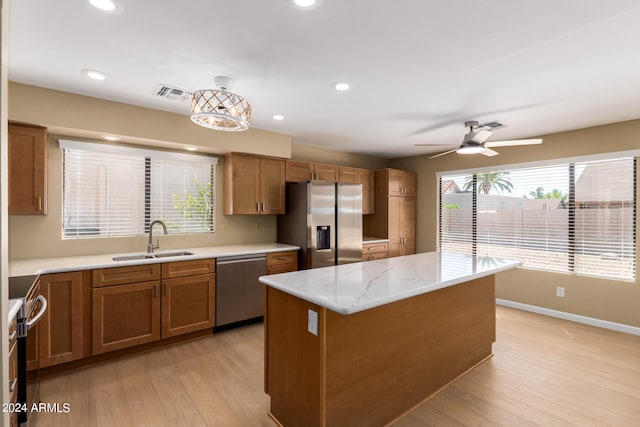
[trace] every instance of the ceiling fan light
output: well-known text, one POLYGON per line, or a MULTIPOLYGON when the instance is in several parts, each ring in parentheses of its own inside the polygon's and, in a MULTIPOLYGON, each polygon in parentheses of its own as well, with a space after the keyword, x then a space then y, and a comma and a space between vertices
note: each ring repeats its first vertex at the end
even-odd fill
POLYGON ((219 89, 203 89, 194 92, 192 97, 191 114, 191 120, 198 125, 212 129, 227 131, 244 131, 250 127, 251 111, 251 106, 246 99, 236 94, 226 91, 224 87, 219 89))
POLYGON ((455 151, 459 154, 476 154, 481 153, 486 150, 485 149, 482 145, 463 145, 455 151))

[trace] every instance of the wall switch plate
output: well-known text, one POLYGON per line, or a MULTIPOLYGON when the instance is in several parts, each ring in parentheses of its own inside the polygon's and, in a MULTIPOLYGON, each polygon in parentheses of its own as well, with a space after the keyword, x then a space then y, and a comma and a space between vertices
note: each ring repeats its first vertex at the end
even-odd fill
POLYGON ((564 298, 565 296, 565 288, 563 287, 557 286, 556 291, 556 296, 564 298))
POLYGON ((314 311, 309 309, 308 312, 308 332, 317 336, 318 336, 318 313, 314 311))

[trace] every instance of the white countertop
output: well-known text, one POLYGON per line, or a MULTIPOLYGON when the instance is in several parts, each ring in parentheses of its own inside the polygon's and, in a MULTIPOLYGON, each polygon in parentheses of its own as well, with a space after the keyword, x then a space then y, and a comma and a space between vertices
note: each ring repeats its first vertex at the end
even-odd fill
POLYGON ((259 279, 264 284, 341 314, 350 314, 458 284, 513 268, 522 263, 518 261, 486 257, 476 257, 459 254, 430 252, 419 254, 308 270, 264 276, 259 279))
MULTIPOLYGON (((135 253, 124 253, 68 257, 24 260, 14 260, 9 262, 9 276, 13 277, 37 274, 42 274, 103 268, 167 262, 240 255, 245 255, 294 250, 299 250, 298 246, 275 243, 259 243, 255 244, 249 244, 179 249, 193 253, 193 255, 124 261, 114 261, 112 257, 122 255, 130 255, 135 253)), ((176 250, 157 251, 157 253, 170 252, 175 252, 176 250)))
POLYGON ((16 316, 23 303, 23 299, 21 298, 15 298, 13 299, 9 299, 8 318, 8 324, 10 324, 16 316))

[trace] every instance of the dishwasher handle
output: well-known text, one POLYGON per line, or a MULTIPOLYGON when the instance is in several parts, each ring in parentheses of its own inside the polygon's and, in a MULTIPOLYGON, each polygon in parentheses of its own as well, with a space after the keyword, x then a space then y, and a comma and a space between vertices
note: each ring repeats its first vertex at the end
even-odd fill
POLYGON ((216 263, 218 265, 226 265, 240 263, 256 261, 266 261, 266 256, 261 256, 263 257, 240 258, 219 258, 216 263))

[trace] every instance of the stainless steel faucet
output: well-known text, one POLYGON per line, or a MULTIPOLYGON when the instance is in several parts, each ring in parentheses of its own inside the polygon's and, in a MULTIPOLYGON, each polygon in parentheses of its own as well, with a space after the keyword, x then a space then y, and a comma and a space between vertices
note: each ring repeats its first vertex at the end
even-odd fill
POLYGON ((147 249, 147 253, 153 253, 155 249, 159 249, 159 241, 157 238, 156 245, 154 245, 152 240, 153 238, 153 228, 155 224, 160 224, 162 227, 165 235, 168 234, 167 228, 163 221, 159 220, 154 220, 149 226, 149 241, 147 249))

